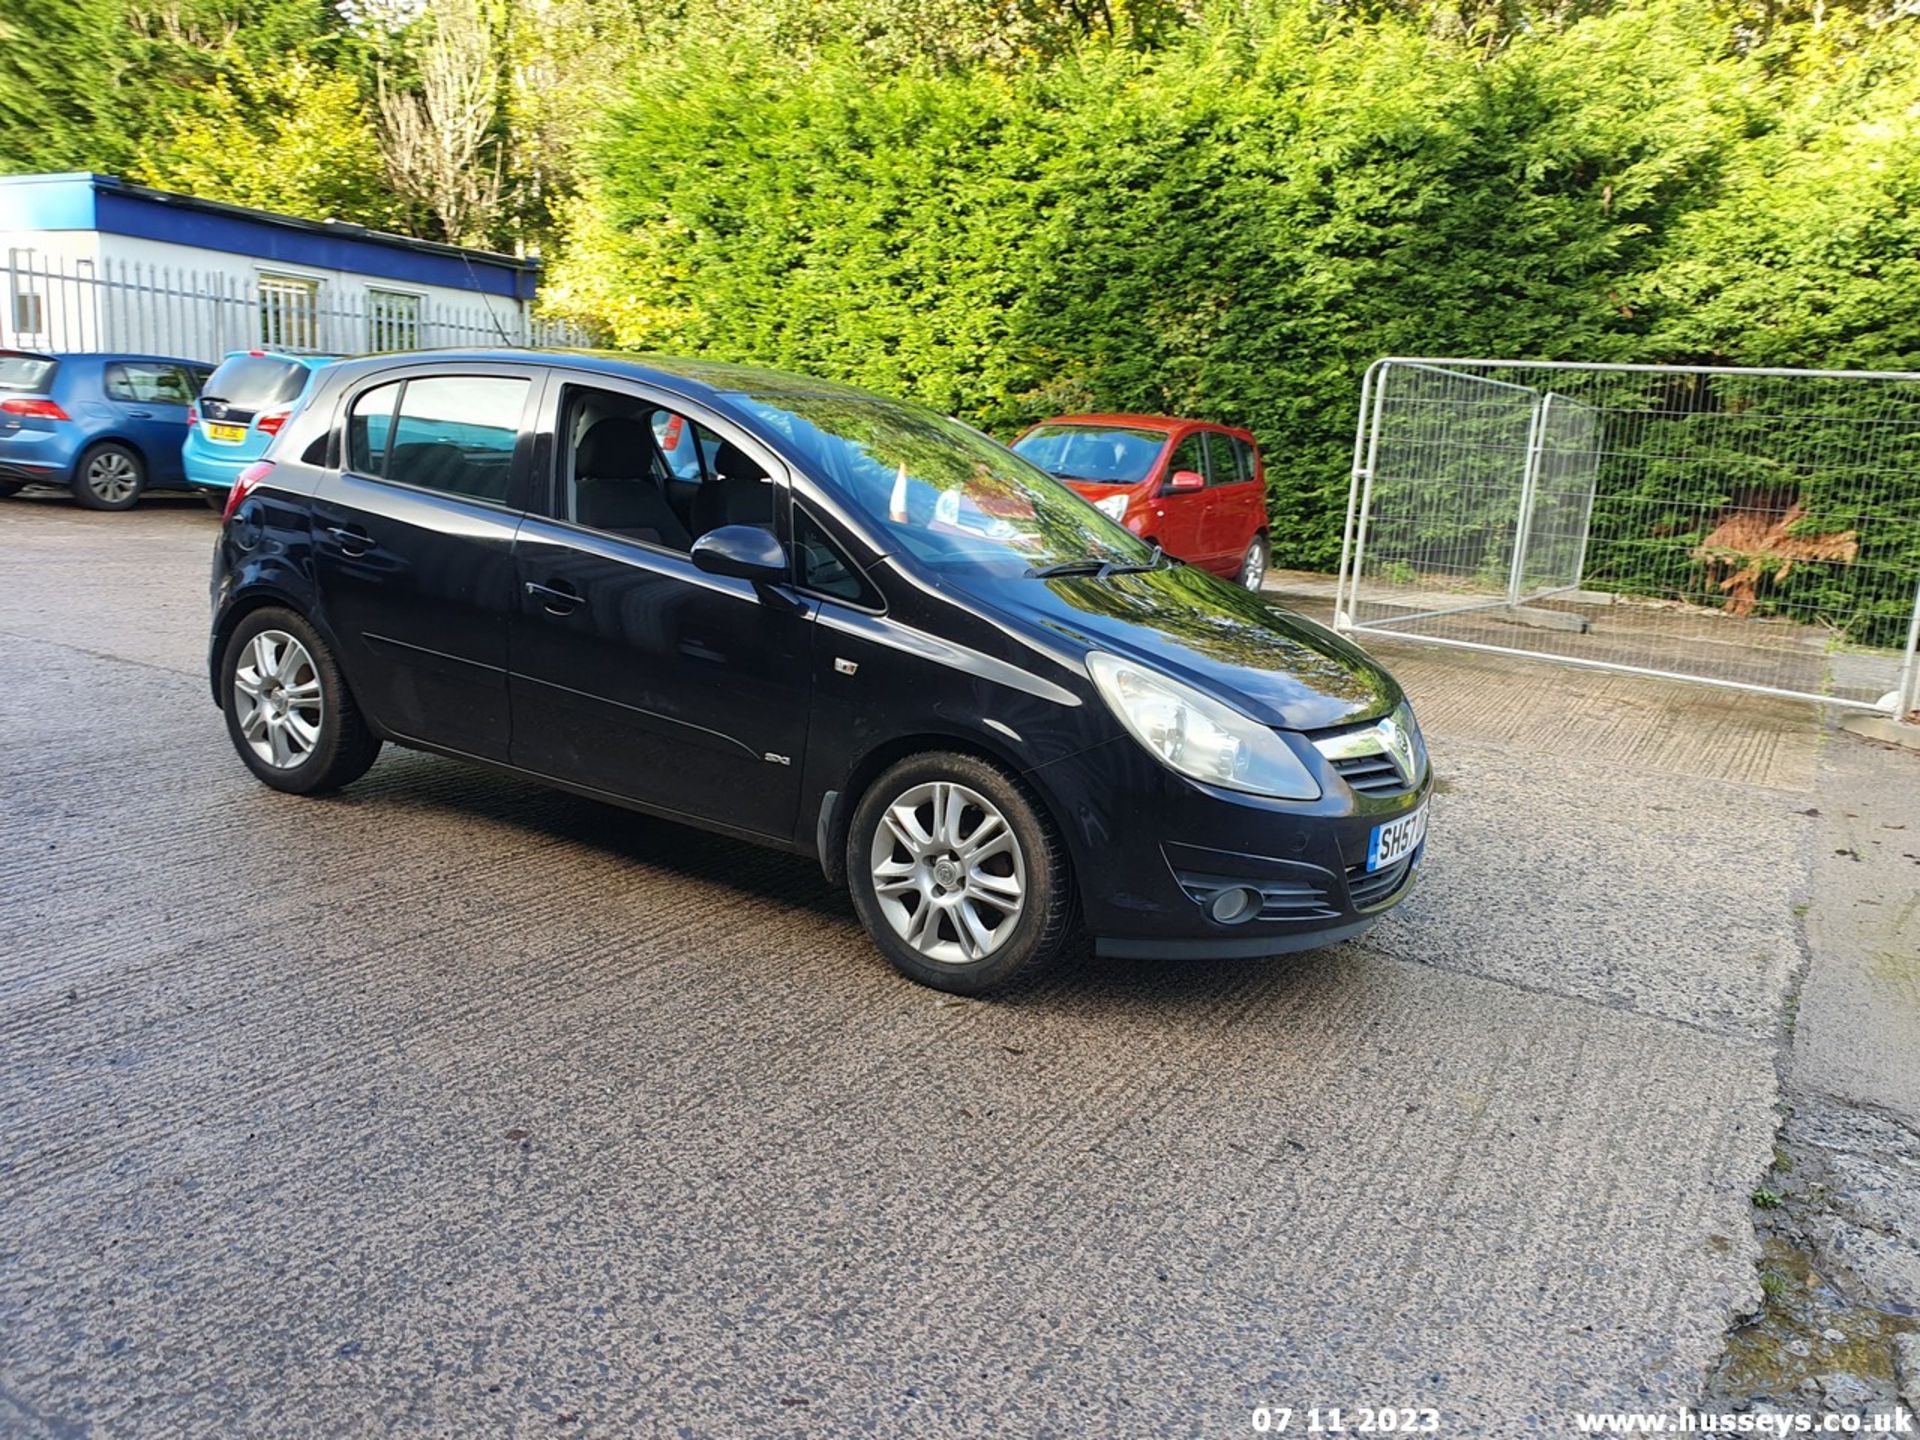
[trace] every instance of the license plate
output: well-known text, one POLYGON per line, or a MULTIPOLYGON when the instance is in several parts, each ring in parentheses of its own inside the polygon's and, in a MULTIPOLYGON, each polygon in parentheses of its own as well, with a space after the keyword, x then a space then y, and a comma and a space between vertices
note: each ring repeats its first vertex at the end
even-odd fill
POLYGON ((242 443, 246 437, 246 427, 234 425, 208 422, 204 427, 207 436, 210 440, 226 443, 242 443))
POLYGON ((1371 873, 1392 865, 1414 851, 1423 840, 1426 828, 1427 810, 1425 804, 1401 818, 1375 826, 1370 835, 1367 855, 1366 872, 1371 873))

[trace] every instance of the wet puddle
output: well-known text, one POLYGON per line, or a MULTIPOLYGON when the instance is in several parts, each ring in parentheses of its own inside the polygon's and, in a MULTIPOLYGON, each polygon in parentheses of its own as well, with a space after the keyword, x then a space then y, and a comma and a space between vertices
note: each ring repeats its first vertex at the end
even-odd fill
POLYGON ((1853 1376, 1891 1397, 1894 1384, 1894 1344, 1899 1334, 1920 1331, 1920 1316, 1894 1313, 1852 1302, 1818 1271, 1811 1256, 1780 1234, 1762 1235, 1761 1282, 1765 1300, 1759 1313, 1733 1329, 1708 1388, 1712 1401, 1806 1405, 1824 1380, 1840 1374, 1853 1376))

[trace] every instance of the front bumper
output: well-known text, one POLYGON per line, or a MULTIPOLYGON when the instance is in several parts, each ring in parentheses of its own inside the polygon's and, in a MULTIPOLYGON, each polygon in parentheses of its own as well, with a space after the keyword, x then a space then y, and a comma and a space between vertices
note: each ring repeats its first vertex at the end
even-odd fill
POLYGON ((1375 872, 1366 870, 1369 841, 1376 826, 1413 812, 1430 798, 1431 773, 1403 793, 1388 796, 1357 794, 1325 763, 1316 764, 1324 795, 1313 803, 1271 800, 1199 784, 1171 773, 1130 738, 1111 742, 1035 771, 1069 833, 1086 923, 1099 955, 1147 958, 1238 957, 1286 953, 1338 943, 1362 933, 1412 892, 1425 851, 1425 839, 1413 852, 1375 872), (1225 890, 1253 892, 1259 903, 1231 922, 1212 919, 1210 905, 1225 890))

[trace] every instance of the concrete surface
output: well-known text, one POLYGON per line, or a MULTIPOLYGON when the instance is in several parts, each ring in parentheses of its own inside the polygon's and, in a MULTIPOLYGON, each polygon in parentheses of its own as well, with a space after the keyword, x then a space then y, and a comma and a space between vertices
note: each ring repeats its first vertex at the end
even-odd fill
POLYGON ((1820 795, 1806 931, 1819 962, 1809 971, 1800 999, 1793 1058, 1793 1082, 1809 1091, 1884 1112, 1912 1131, 1920 1131, 1920 756, 1841 733, 1834 738, 1820 795))
POLYGON ((1920 723, 1903 723, 1891 717, 1865 714, 1850 714, 1841 719, 1840 724, 1842 729, 1880 743, 1920 752, 1920 723))
MULTIPOLYGON (((1075 961, 1008 1000, 963 1003, 896 980, 811 865, 394 750, 342 797, 302 802, 258 787, 231 754, 200 670, 211 516, 193 504, 101 516, 26 497, 0 510, 0 1065, 0 1433, 29 1435, 416 1434, 1175 1436, 1246 1434, 1253 1404, 1434 1405, 1448 1437, 1570 1433, 1573 1409, 1679 1407, 1697 1394, 1732 1314, 1757 1300, 1748 1195, 1770 1152, 1778 1092, 1772 1032, 1796 953, 1791 911, 1812 826, 1794 765, 1769 760, 1733 787, 1698 748, 1674 747, 1669 771, 1567 754, 1544 707, 1532 734, 1448 705, 1446 668, 1410 674, 1444 777, 1427 884, 1369 939, 1294 960, 1194 966, 1075 961)), ((1729 711, 1750 754, 1793 754, 1806 712, 1729 711)), ((1566 716, 1607 708, 1607 693, 1555 670, 1566 716)), ((1701 691, 1673 690, 1654 726, 1683 729, 1701 691)))

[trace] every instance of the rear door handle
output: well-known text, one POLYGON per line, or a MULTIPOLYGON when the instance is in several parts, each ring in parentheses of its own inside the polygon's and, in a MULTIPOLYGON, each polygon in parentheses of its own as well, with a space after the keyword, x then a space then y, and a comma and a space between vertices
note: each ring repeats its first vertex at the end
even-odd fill
POLYGON ((554 587, 534 582, 527 582, 524 587, 527 594, 546 602, 544 607, 550 614, 561 615, 568 614, 582 602, 583 596, 577 591, 563 583, 554 587))
POLYGON ((359 556, 365 554, 372 546, 373 542, 371 537, 356 527, 331 526, 326 530, 339 544, 343 552, 349 556, 359 556))
POLYGON ((130 410, 126 412, 130 418, 135 418, 144 419, 153 418, 152 412, 145 410, 130 410))

